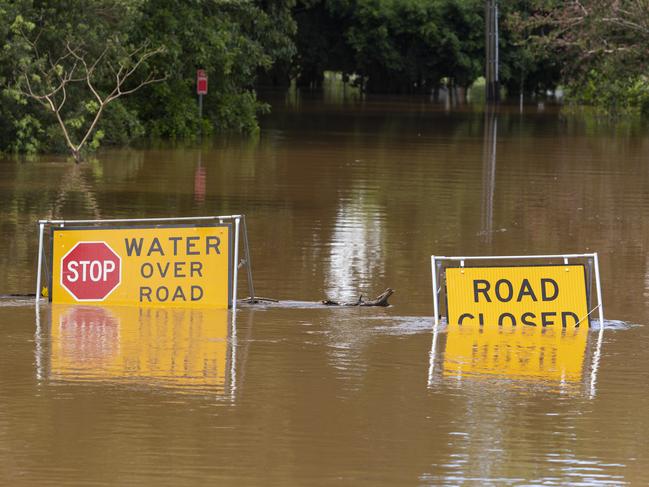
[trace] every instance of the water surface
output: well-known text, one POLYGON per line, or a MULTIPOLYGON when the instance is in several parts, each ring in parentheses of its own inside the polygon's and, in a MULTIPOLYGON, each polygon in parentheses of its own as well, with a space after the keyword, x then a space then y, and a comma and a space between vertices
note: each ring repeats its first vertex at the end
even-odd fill
POLYGON ((38 218, 116 218, 245 213, 248 220, 257 294, 301 303, 241 308, 233 326, 228 313, 165 310, 159 313, 117 308, 100 312, 43 306, 38 316, 28 301, 2 300, 0 312, 0 479, 10 485, 187 485, 217 481, 239 485, 521 485, 643 485, 649 483, 649 367, 649 305, 649 136, 647 131, 606 127, 579 117, 566 118, 550 107, 527 106, 522 114, 506 107, 493 114, 463 106, 450 109, 418 99, 323 100, 294 96, 277 99, 257 138, 221 138, 194 145, 104 150, 88 163, 78 167, 57 156, 0 160, 0 293, 33 293, 38 218), (592 372, 598 335, 594 330, 560 345, 540 336, 527 355, 536 366, 521 367, 472 354, 473 346, 490 348, 490 338, 442 333, 433 352, 430 255, 536 254, 599 251, 607 319, 621 321, 606 324, 594 382, 592 372), (316 308, 303 302, 376 296, 388 286, 397 289, 390 308, 316 308), (556 348, 556 366, 538 366, 541 346, 556 348))

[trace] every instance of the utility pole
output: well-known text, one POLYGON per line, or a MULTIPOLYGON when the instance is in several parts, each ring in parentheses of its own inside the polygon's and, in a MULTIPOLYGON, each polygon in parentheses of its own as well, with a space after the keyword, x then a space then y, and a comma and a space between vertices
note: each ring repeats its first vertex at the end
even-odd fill
POLYGON ((485 64, 486 94, 486 102, 497 103, 500 97, 499 91, 500 87, 499 82, 499 56, 498 41, 499 37, 498 26, 498 9, 497 0, 486 0, 485 15, 485 54, 486 60, 485 64))

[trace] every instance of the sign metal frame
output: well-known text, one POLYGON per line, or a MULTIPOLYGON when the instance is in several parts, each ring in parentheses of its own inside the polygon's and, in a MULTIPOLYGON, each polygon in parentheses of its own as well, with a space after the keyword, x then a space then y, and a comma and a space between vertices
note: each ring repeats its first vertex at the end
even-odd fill
POLYGON ((513 256, 475 256, 449 257, 432 255, 431 260, 433 295, 434 316, 435 326, 439 325, 440 312, 439 307, 439 297, 442 288, 437 286, 442 276, 437 274, 441 269, 442 262, 459 262, 459 267, 464 268, 466 261, 482 261, 489 260, 493 261, 504 260, 520 260, 522 261, 532 259, 536 260, 541 259, 547 260, 556 259, 563 259, 563 264, 568 265, 570 259, 584 258, 593 260, 595 275, 596 286, 597 306, 588 312, 588 317, 595 309, 599 309, 599 320, 600 328, 603 328, 603 321, 604 323, 600 276, 597 252, 587 254, 567 254, 545 255, 513 256))
MULTIPOLYGON (((434 317, 432 345, 429 357, 429 363, 428 386, 432 387, 435 364, 435 358, 440 325, 440 304, 439 299, 442 291, 443 269, 442 263, 447 262, 459 263, 459 267, 464 268, 467 261, 505 261, 552 260, 563 259, 563 264, 568 265, 573 259, 586 259, 593 268, 596 288, 597 305, 590 310, 584 319, 588 319, 594 311, 598 310, 599 331, 596 348, 593 357, 591 368, 589 389, 591 398, 595 397, 597 376, 601 355, 604 327, 604 316, 598 254, 594 253, 584 253, 582 254, 520 255, 490 256, 445 256, 431 255, 431 264, 434 317)), ((590 296, 591 289, 587 281, 587 291, 590 296)))
POLYGON ((234 247, 231 265, 233 270, 232 277, 231 308, 234 313, 237 308, 237 297, 238 271, 239 267, 245 265, 247 273, 247 281, 251 301, 255 297, 248 237, 245 215, 222 215, 218 216, 181 217, 169 218, 110 219, 64 220, 47 219, 38 221, 39 229, 39 237, 37 271, 35 304, 38 308, 40 303, 42 280, 42 269, 44 253, 44 235, 46 226, 51 229, 55 226, 60 229, 64 228, 87 229, 89 225, 94 225, 96 229, 104 228, 109 225, 121 224, 130 225, 141 223, 150 224, 189 223, 194 222, 198 223, 215 222, 222 224, 229 222, 234 222, 234 247), (242 233, 244 259, 239 260, 240 233, 242 233))

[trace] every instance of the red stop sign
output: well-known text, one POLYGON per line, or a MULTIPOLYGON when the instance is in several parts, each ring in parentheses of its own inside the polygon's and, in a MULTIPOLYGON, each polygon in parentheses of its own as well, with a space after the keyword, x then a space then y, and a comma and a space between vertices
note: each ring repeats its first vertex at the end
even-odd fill
POLYGON ((121 259, 106 242, 78 242, 61 260, 61 285, 78 301, 102 301, 121 283, 121 259))

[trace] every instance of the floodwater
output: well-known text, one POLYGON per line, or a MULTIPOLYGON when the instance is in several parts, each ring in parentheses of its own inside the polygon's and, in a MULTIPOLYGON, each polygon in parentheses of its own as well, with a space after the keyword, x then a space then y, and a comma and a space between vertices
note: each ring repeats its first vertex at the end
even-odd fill
MULTIPOLYGON (((38 218, 106 218, 246 214, 248 223, 256 294, 291 303, 241 308, 233 324, 229 312, 211 310, 63 307, 43 304, 38 315, 29 299, 3 299, 0 308, 0 484, 11 485, 325 485, 649 485, 649 131, 645 127, 604 125, 583 116, 562 116, 551 106, 502 107, 496 114, 465 106, 449 108, 417 99, 316 99, 294 96, 273 98, 274 113, 263 119, 259 137, 209 140, 200 145, 105 150, 79 168, 59 157, 0 161, 0 293, 30 293, 35 287, 38 218), (583 329, 569 337, 513 333, 501 337, 450 327, 433 337, 430 255, 537 254, 599 252, 606 321, 604 332, 583 329), (389 308, 320 308, 307 303, 327 298, 348 301, 377 295, 389 286, 396 289, 389 308), (494 353, 499 342, 515 352, 512 357, 494 353)), ((244 275, 238 292, 248 293, 244 275)))

